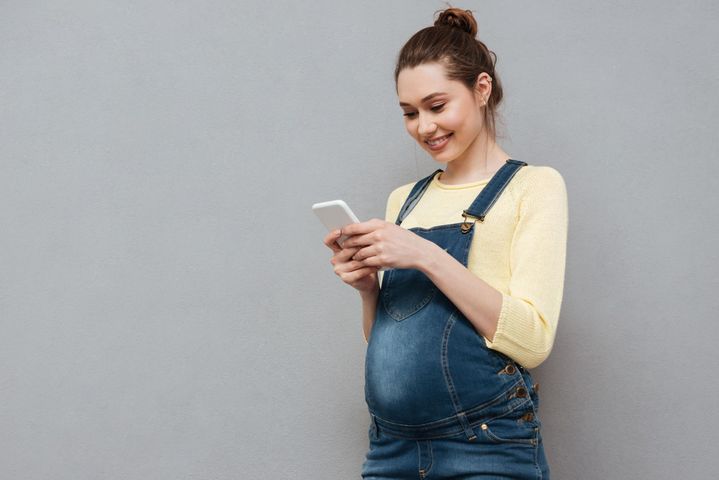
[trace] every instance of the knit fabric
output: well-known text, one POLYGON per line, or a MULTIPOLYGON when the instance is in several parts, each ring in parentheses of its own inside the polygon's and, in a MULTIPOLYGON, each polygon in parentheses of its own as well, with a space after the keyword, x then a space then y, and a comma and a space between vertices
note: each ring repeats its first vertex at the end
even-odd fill
MULTIPOLYGON (((466 268, 502 293, 503 301, 495 335, 491 340, 483 337, 487 347, 503 353, 528 368, 536 367, 548 357, 552 349, 557 328, 563 294, 568 224, 568 207, 566 185, 560 173, 551 166, 526 165, 517 172, 482 222, 477 221, 466 268)), ((430 228, 437 225, 463 222, 462 211, 468 208, 489 179, 458 185, 445 184, 438 180, 439 172, 433 179, 420 200, 403 221, 401 226, 408 229, 414 227, 430 228)), ((394 223, 402 206, 415 182, 411 182, 392 190, 387 200, 385 220, 394 223)), ((383 272, 378 272, 381 285, 383 272)))

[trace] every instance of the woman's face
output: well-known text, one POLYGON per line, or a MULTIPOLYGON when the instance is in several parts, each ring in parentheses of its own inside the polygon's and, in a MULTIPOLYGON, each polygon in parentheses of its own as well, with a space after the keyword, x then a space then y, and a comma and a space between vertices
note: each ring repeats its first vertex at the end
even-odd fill
POLYGON ((470 92, 463 83, 446 79, 444 67, 438 63, 431 63, 403 69, 398 76, 397 87, 400 105, 404 113, 405 126, 409 134, 437 161, 445 163, 456 159, 470 156, 475 148, 480 148, 478 138, 484 124, 482 104, 486 103, 491 89, 488 73, 482 73, 474 93, 470 92), (439 143, 432 145, 427 141, 431 139, 438 139, 439 143))

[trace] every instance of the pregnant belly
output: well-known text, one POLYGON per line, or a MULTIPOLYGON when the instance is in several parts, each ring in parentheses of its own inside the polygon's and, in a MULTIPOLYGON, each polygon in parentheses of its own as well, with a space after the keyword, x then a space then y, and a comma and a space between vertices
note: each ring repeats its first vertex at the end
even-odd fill
POLYGON ((464 410, 486 402, 506 388, 511 379, 496 373, 504 367, 504 361, 495 353, 482 344, 481 339, 464 318, 450 319, 444 322, 434 318, 417 316, 399 322, 383 317, 378 317, 371 333, 366 355, 365 372, 365 393, 366 401, 371 412, 387 421, 409 425, 417 425, 444 419, 464 410))
POLYGON ((392 422, 415 425, 441 419, 453 414, 452 403, 442 367, 441 336, 431 328, 407 328, 406 322, 420 319, 407 319, 398 325, 393 319, 386 322, 379 321, 373 328, 367 349, 365 371, 365 395, 368 406, 375 415, 392 422))

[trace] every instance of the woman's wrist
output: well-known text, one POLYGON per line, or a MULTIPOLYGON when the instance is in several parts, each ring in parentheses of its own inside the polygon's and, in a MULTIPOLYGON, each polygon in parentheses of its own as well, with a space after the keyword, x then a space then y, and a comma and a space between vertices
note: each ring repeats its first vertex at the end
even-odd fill
POLYGON ((370 290, 365 291, 363 290, 359 291, 362 300, 373 300, 378 296, 379 290, 379 288, 376 284, 375 287, 370 290))
POLYGON ((419 270, 428 275, 428 272, 433 270, 438 258, 438 254, 447 252, 433 242, 426 239, 426 248, 416 261, 415 269, 419 270))

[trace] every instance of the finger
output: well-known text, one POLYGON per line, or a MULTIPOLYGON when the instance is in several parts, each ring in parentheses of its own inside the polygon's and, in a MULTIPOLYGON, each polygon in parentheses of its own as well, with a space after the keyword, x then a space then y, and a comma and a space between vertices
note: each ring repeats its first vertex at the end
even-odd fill
POLYGON ((366 268, 361 262, 355 261, 350 261, 346 262, 342 262, 334 264, 334 272, 344 280, 347 278, 347 275, 366 268))
POLYGON ((343 261, 350 261, 354 255, 358 252, 361 247, 357 247, 353 248, 342 248, 340 252, 337 254, 339 259, 343 261))
POLYGON ((377 270, 374 268, 370 267, 368 268, 364 268, 358 269, 348 273, 343 273, 341 276, 342 280, 347 283, 353 283, 359 280, 365 276, 376 272, 377 270))
POLYGON ((341 245, 340 247, 336 240, 340 237, 340 230, 334 230, 326 235, 323 241, 326 246, 333 250, 333 252, 337 252, 341 250, 341 245))
POLYGON ((360 247, 372 245, 374 241, 372 235, 374 230, 366 234, 359 234, 353 235, 347 238, 342 244, 343 248, 354 247, 360 247))
POLYGON ((370 256, 365 258, 357 258, 353 257, 353 261, 357 261, 364 267, 381 268, 382 265, 377 256, 370 256))
POLYGON ((335 270, 343 273, 352 272, 368 268, 377 271, 381 266, 378 257, 374 256, 362 260, 360 259, 355 259, 354 257, 350 258, 344 263, 338 266, 335 270))
POLYGON ((383 226, 385 222, 384 220, 374 218, 364 222, 356 223, 352 223, 342 227, 341 231, 342 235, 352 235, 365 234, 375 230, 383 226))
POLYGON ((367 252, 370 247, 358 247, 357 251, 352 255, 351 259, 354 260, 361 261, 367 254, 367 252))
POLYGON ((355 278, 355 282, 356 281, 368 275, 374 274, 377 270, 375 268, 371 267, 367 267, 354 271, 356 272, 352 272, 358 276, 355 278))
POLYGON ((349 262, 352 256, 356 253, 358 249, 341 249, 336 252, 330 260, 333 265, 343 264, 349 262))
POLYGON ((375 245, 371 245, 360 248, 351 258, 353 260, 361 261, 365 263, 365 265, 372 265, 378 261, 377 255, 378 253, 378 249, 375 245))

